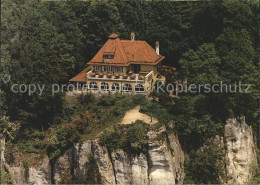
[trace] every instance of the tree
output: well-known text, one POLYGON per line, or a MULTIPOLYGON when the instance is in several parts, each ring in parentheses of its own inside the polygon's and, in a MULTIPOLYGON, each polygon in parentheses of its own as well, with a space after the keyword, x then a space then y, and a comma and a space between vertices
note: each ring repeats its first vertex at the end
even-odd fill
POLYGON ((224 175, 224 169, 222 164, 223 162, 223 149, 216 144, 213 144, 208 142, 204 147, 195 152, 195 151, 191 152, 189 159, 185 162, 186 176, 184 180, 185 185, 186 184, 219 184, 221 183, 221 179, 224 175))
MULTIPOLYGON (((78 25, 81 30, 82 34, 82 40, 85 46, 84 49, 85 54, 84 56, 86 61, 90 60, 98 51, 103 45, 108 38, 109 35, 114 32, 120 35, 124 32, 124 25, 119 14, 118 8, 116 7, 114 2, 110 2, 102 1, 96 2, 84 2, 80 4, 85 8, 79 8, 82 13, 78 16, 79 21, 78 25)), ((77 11, 79 10, 74 10, 77 11)))
POLYGON ((251 41, 250 35, 245 29, 233 31, 228 27, 216 40, 217 51, 219 56, 221 57, 221 75, 226 82, 232 83, 240 81, 246 83, 250 83, 255 84, 257 75, 256 64, 257 64, 256 59, 256 52, 253 46, 252 39, 251 41))
POLYGON ((181 67, 182 65, 182 72, 185 78, 187 78, 188 82, 188 83, 203 84, 210 83, 219 82, 220 78, 219 76, 219 72, 220 58, 217 56, 214 44, 202 44, 196 51, 192 50, 190 50, 184 54, 180 61, 181 67))
POLYGON ((10 122, 9 117, 8 118, 5 114, 1 116, 0 124, 1 132, 1 138, 5 138, 4 139, 7 137, 9 139, 14 139, 20 127, 19 123, 15 122, 10 122))

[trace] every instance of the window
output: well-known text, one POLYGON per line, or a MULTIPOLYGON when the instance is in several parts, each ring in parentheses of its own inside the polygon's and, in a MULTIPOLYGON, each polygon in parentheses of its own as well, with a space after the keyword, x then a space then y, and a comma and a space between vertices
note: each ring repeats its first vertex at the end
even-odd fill
POLYGON ((123 67, 114 67, 114 72, 117 72, 122 73, 123 71, 123 67))
POLYGON ((135 91, 139 92, 143 92, 144 90, 144 89, 143 85, 139 84, 138 83, 135 87, 135 91))
POLYGON ((132 91, 132 86, 129 84, 125 84, 123 87, 123 91, 132 91))
POLYGON ((95 89, 93 90, 98 89, 97 83, 95 82, 90 82, 89 89, 95 89))
POLYGON ((107 72, 113 72, 113 67, 111 66, 104 66, 104 71, 107 72))
POLYGON ((104 91, 108 91, 109 89, 109 85, 107 83, 103 82, 101 84, 101 90, 104 91))
POLYGON ((141 69, 140 65, 136 64, 135 65, 134 63, 133 68, 134 73, 139 73, 140 71, 140 67, 141 69))
POLYGON ((114 57, 114 55, 103 55, 103 58, 106 59, 113 59, 114 57))
POLYGON ((102 66, 94 65, 94 66, 93 70, 96 71, 102 71, 102 66))
POLYGON ((119 91, 120 89, 120 87, 118 83, 113 83, 111 87, 111 90, 114 91, 119 91))

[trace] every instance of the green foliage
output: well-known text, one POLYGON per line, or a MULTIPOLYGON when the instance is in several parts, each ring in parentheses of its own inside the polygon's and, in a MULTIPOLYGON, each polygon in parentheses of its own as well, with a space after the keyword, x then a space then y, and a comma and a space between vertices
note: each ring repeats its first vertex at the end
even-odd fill
POLYGON ((58 127, 55 133, 51 135, 47 142, 46 150, 50 160, 54 160, 58 157, 73 144, 73 143, 78 141, 79 139, 79 134, 77 130, 71 127, 66 128, 60 127, 58 127))
POLYGON ((105 129, 114 125, 120 121, 126 111, 131 109, 135 106, 139 104, 141 99, 144 99, 143 96, 125 96, 121 94, 109 95, 111 96, 105 95, 101 96, 100 98, 94 99, 92 103, 83 106, 83 110, 77 118, 73 121, 78 128, 77 128, 81 134, 83 134, 82 138, 83 140, 87 139, 91 139, 95 137, 99 133, 104 131, 105 129))
MULTIPOLYGON (((184 95, 179 99, 175 99, 175 104, 170 107, 169 113, 173 115, 172 121, 174 120, 176 130, 182 145, 187 152, 198 149, 199 147, 203 145, 206 140, 215 136, 216 135, 223 135, 224 127, 226 119, 225 114, 219 116, 219 114, 215 115, 217 110, 216 103, 214 108, 210 108, 211 104, 209 104, 210 99, 208 99, 203 95, 198 95, 194 96, 184 95)), ((217 108, 223 108, 223 103, 217 108)))
POLYGON ((183 75, 187 78, 189 83, 202 84, 218 82, 220 79, 219 75, 220 58, 217 56, 214 44, 202 44, 196 51, 190 50, 188 52, 184 53, 180 61, 181 66, 182 64, 183 70, 183 75))
POLYGON ((109 151, 111 151, 117 149, 119 146, 120 140, 121 138, 118 132, 113 128, 107 128, 101 136, 99 141, 100 145, 105 146, 106 146, 109 151))
POLYGON ((11 173, 7 171, 5 165, 3 169, 2 167, 0 174, 1 172, 1 177, 0 181, 1 179, 1 184, 12 184, 13 183, 13 179, 11 174, 9 174, 11 173))
POLYGON ((133 97, 126 97, 123 99, 118 99, 121 101, 117 101, 115 105, 115 108, 113 114, 114 112, 114 116, 123 116, 124 112, 131 109, 132 108, 137 105, 138 105, 138 101, 136 100, 135 96, 133 97))
POLYGON ((137 121, 133 123, 131 127, 129 128, 128 129, 124 138, 122 142, 122 148, 127 152, 131 154, 134 154, 147 153, 148 149, 148 138, 147 134, 148 128, 147 124, 139 120, 137 120, 137 121))
MULTIPOLYGON (((45 142, 43 141, 46 133, 35 129, 29 128, 27 128, 19 131, 21 132, 20 136, 21 136, 20 138, 16 138, 14 142, 12 143, 16 143, 17 148, 16 150, 21 152, 30 153, 41 153, 44 149, 46 146, 45 142)), ((16 152, 12 150, 14 149, 13 148, 11 145, 12 149, 11 151, 16 152)))
POLYGON ((86 106, 87 106, 96 101, 96 98, 94 94, 89 93, 87 94, 83 94, 78 97, 78 100, 82 106, 82 104, 86 106))
POLYGON ((72 175, 71 170, 70 168, 68 168, 64 169, 61 173, 61 175, 59 183, 62 184, 73 184, 74 182, 73 183, 73 179, 72 175))
POLYGON ((223 149, 216 145, 217 144, 207 143, 208 144, 197 151, 192 151, 189 156, 189 157, 190 158, 185 161, 185 168, 186 176, 184 180, 184 184, 221 184, 221 182, 220 178, 224 176, 223 155, 223 149))
MULTIPOLYGON (((78 113, 80 113, 83 109, 83 107, 80 101, 80 103, 76 102, 77 103, 66 103, 68 102, 64 103, 63 107, 62 114, 60 117, 60 119, 58 123, 66 121, 70 122, 72 117, 73 116, 78 113)), ((57 117, 56 119, 58 119, 57 117)))
POLYGON ((131 125, 114 128, 109 128, 104 131, 104 132, 101 136, 99 141, 100 145, 105 146, 106 146, 109 152, 121 148, 125 151, 130 154, 135 154, 146 153, 148 148, 148 135, 147 137, 148 126, 143 122, 139 120, 137 120, 137 121, 131 124, 131 125))
POLYGON ((24 177, 26 182, 28 182, 29 176, 29 166, 28 159, 24 159, 26 160, 23 160, 23 166, 25 171, 24 172, 24 177))
POLYGON ((260 182, 260 171, 259 166, 256 162, 256 164, 251 164, 251 167, 250 165, 252 172, 253 170, 253 178, 251 182, 251 184, 259 184, 260 182))
MULTIPOLYGON (((1 78, 6 74, 11 74, 11 82, 1 85, 1 107, 6 113, 1 121, 1 128, 7 136, 7 144, 11 142, 17 144, 11 152, 17 150, 30 153, 40 153, 45 149, 51 159, 55 159, 73 143, 77 141, 80 134, 82 139, 92 138, 102 131, 116 124, 126 111, 141 103, 141 112, 158 118, 160 123, 166 124, 169 120, 175 120, 175 127, 184 148, 189 154, 193 151, 198 151, 190 155, 195 160, 189 162, 191 169, 186 178, 186 182, 195 183, 217 183, 215 166, 206 165, 214 154, 207 150, 203 152, 198 150, 207 140, 217 134, 222 135, 226 118, 246 115, 247 123, 252 125, 256 134, 258 127, 257 99, 259 98, 259 78, 257 53, 258 27, 258 16, 259 6, 258 1, 239 1, 189 2, 108 2, 104 1, 94 2, 87 1, 81 2, 74 1, 50 2, 41 3, 34 1, 23 0, 23 1, 2 1, 1 40, 1 58, 3 69, 0 74, 1 78), (81 97, 79 103, 67 104, 63 102, 61 92, 52 97, 50 84, 66 82, 84 67, 85 63, 93 57, 107 39, 108 35, 114 32, 118 33, 122 39, 128 39, 131 31, 135 32, 136 38, 140 40, 145 40, 153 47, 155 39, 160 41, 160 53, 166 57, 164 64, 176 67, 179 76, 188 78, 189 83, 214 83, 221 80, 227 83, 239 82, 252 84, 251 93, 245 94, 219 94, 181 95, 179 100, 169 97, 165 94, 154 94, 158 99, 159 103, 147 100, 142 96, 126 97, 119 94, 112 96, 103 96, 97 100, 91 95, 81 97), (35 94, 31 96, 25 93, 14 93, 9 90, 13 83, 36 84, 45 85, 45 90, 41 96, 35 94), (64 126, 64 122, 72 123, 64 126), (204 156, 207 161, 202 161, 204 156)), ((104 132, 103 144, 112 150, 119 146, 131 152, 145 151, 145 128, 140 124, 136 126, 125 127, 124 135, 115 127, 104 132)), ((89 183, 100 183, 97 178, 89 183)), ((70 177, 63 183, 70 183, 70 177)), ((7 148, 12 148, 11 143, 7 148)))
MULTIPOLYGON (((101 175, 99 171, 99 169, 97 165, 92 152, 88 154, 89 163, 87 164, 88 166, 88 168, 86 176, 88 177, 84 183, 85 184, 101 184, 101 175)), ((77 184, 79 184, 78 182, 77 184)))
POLYGON ((12 139, 12 140, 16 137, 17 133, 20 128, 20 124, 16 122, 11 122, 9 118, 9 117, 5 116, 7 115, 2 115, 1 118, 0 123, 1 133, 0 137, 3 138, 1 137, 6 137, 12 139))
POLYGON ((95 160, 94 155, 91 151, 90 153, 87 153, 88 160, 91 162, 94 162, 95 160))
POLYGON ((146 100, 148 99, 144 99, 139 101, 141 103, 140 112, 147 114, 154 117, 158 118, 159 122, 162 122, 160 123, 165 124, 171 121, 172 120, 172 116, 169 114, 168 113, 166 108, 158 103, 159 102, 154 101, 146 100))
POLYGON ((252 161, 252 164, 251 162, 250 166, 252 173, 252 177, 254 178, 252 178, 250 183, 253 184, 259 184, 260 182, 260 165, 259 161, 260 157, 259 149, 256 150, 257 157, 257 161, 252 161))

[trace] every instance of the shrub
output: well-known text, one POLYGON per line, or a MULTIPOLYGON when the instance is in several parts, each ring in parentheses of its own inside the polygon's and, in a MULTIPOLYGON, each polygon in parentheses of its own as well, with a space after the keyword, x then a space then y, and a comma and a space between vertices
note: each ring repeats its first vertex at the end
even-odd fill
POLYGON ((67 169, 66 167, 66 169, 62 171, 59 183, 62 184, 73 184, 74 183, 72 179, 73 179, 72 175, 70 174, 72 174, 69 166, 67 169))
POLYGON ((47 145, 46 149, 47 151, 48 157, 49 155, 50 160, 56 159, 60 154, 68 149, 72 144, 73 143, 79 140, 79 134, 77 130, 71 127, 64 128, 60 126, 59 128, 58 126, 56 133, 51 136, 48 140, 46 145, 47 145))
POLYGON ((140 112, 156 117, 161 123, 165 124, 171 121, 172 120, 172 116, 169 114, 168 113, 166 109, 161 105, 157 102, 153 101, 149 101, 146 99, 142 101, 141 104, 140 112))
POLYGON ((110 128, 106 129, 104 133, 101 136, 99 142, 101 146, 106 146, 109 152, 110 152, 116 149, 121 148, 126 152, 130 154, 135 154, 146 153, 148 148, 148 135, 147 137, 148 126, 143 121, 137 120, 136 122, 130 125, 125 125, 120 127, 114 128, 110 128))
POLYGON ((71 121, 71 117, 77 113, 79 113, 82 109, 82 105, 78 103, 73 103, 69 104, 65 103, 63 107, 63 118, 62 116, 63 121, 71 121))
POLYGON ((143 121, 137 120, 136 122, 131 125, 127 132, 124 140, 122 144, 122 148, 128 153, 131 154, 135 154, 146 153, 148 150, 148 137, 147 135, 148 127, 143 121))
POLYGON ((88 152, 90 153, 87 153, 87 155, 89 162, 95 162, 94 155, 92 152, 88 152))
POLYGON ((120 141, 120 136, 118 132, 113 129, 115 128, 110 128, 106 129, 102 135, 101 134, 100 140, 99 142, 101 146, 106 146, 109 151, 111 151, 117 149, 120 141))
POLYGON ((117 107, 119 108, 115 108, 113 112, 114 116, 118 117, 119 116, 123 114, 124 110, 122 107, 117 107))
POLYGON ((97 104, 99 106, 107 107, 109 106, 113 106, 115 104, 116 100, 117 99, 113 96, 109 95, 104 95, 102 96, 98 99, 97 104))
POLYGON ((0 173, 1 173, 0 177, 1 179, 0 180, 1 184, 12 184, 13 178, 6 168, 4 164, 4 168, 2 169, 1 169, 0 173))
POLYGON ((29 166, 27 158, 26 160, 23 160, 23 166, 25 171, 24 174, 25 181, 28 182, 29 176, 29 166))
POLYGON ((79 99, 80 104, 86 105, 90 105, 88 104, 92 103, 96 101, 96 98, 94 94, 90 93, 86 94, 79 96, 78 101, 79 99))

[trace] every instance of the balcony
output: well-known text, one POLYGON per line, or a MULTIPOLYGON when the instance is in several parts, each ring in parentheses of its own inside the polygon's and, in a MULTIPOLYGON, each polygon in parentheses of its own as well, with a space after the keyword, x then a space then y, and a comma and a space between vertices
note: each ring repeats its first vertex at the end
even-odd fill
POLYGON ((150 81, 151 77, 152 79, 153 71, 147 72, 141 72, 137 74, 136 74, 131 71, 129 73, 125 74, 116 73, 112 73, 96 72, 90 71, 85 75, 87 75, 87 79, 92 80, 99 80, 110 81, 108 80, 114 81, 118 81, 133 82, 146 83, 144 82, 150 81))

